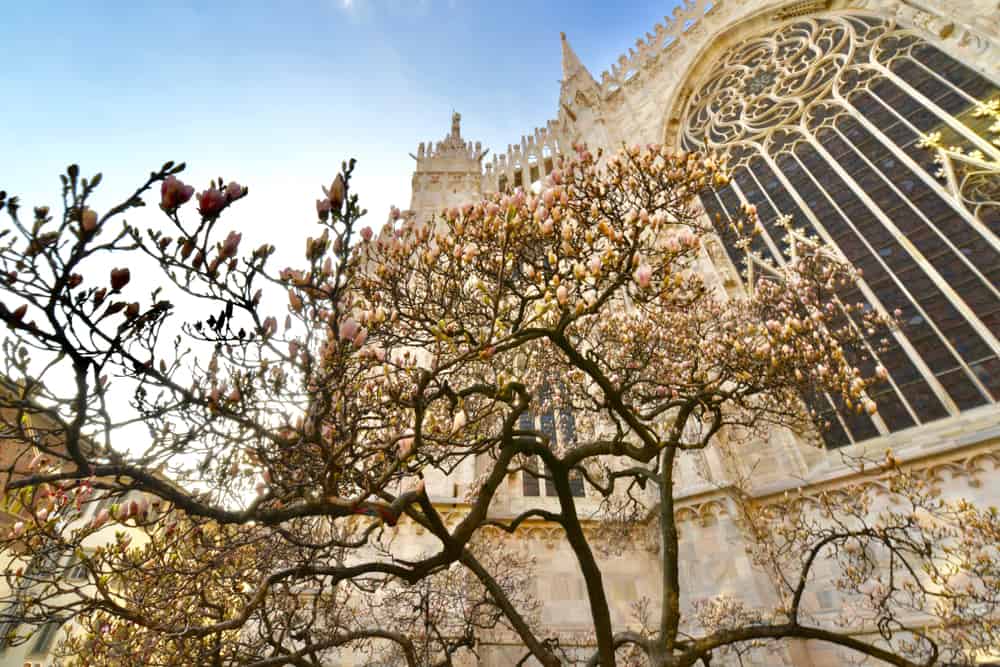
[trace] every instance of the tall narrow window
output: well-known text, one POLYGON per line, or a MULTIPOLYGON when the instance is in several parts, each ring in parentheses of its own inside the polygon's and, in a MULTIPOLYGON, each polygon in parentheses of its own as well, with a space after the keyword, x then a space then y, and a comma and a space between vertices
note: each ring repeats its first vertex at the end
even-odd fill
MULTIPOLYGON (((570 445, 576 440, 575 421, 570 410, 549 410, 537 416, 529 413, 523 413, 519 419, 519 429, 538 432, 553 442, 557 442, 565 447, 570 445)), ((533 457, 526 470, 522 471, 522 493, 526 496, 544 496, 557 497, 557 491, 550 476, 539 474, 545 468, 539 457, 533 457), (544 478, 544 484, 540 483, 544 478)), ((585 497, 584 480, 578 472, 572 470, 569 480, 571 494, 576 497, 585 497)), ((544 391, 543 398, 547 397, 547 391, 544 391)))
POLYGON ((47 655, 51 649, 53 644, 62 625, 61 621, 54 620, 44 623, 37 631, 33 645, 30 652, 34 655, 47 655))

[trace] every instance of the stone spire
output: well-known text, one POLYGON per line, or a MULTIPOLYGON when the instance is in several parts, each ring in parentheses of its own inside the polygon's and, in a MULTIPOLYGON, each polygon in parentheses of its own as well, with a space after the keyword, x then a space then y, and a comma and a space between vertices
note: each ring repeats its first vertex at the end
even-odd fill
POLYGON ((564 121, 563 114, 568 114, 570 121, 575 122, 578 103, 578 95, 582 94, 587 106, 596 104, 599 98, 599 86, 590 73, 580 60, 569 44, 565 33, 561 33, 562 61, 563 78, 561 82, 560 99, 560 120, 564 121))
POLYGON ((570 46, 565 34, 561 32, 562 63, 563 77, 561 84, 557 122, 561 132, 560 141, 564 146, 570 145, 580 137, 585 128, 597 127, 596 131, 588 131, 589 139, 600 145, 611 145, 607 140, 607 130, 601 117, 601 88, 570 46), (597 137, 605 139, 602 143, 597 137))
POLYGON ((568 42, 565 32, 561 32, 562 61, 563 81, 566 82, 582 71, 588 78, 592 78, 589 72, 579 59, 568 42))

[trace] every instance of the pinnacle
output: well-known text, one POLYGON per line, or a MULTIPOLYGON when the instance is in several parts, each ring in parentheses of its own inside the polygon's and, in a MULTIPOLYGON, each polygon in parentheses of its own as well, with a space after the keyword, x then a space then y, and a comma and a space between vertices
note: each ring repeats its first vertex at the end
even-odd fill
POLYGON ((563 81, 568 81, 581 70, 589 77, 589 73, 573 50, 568 41, 565 32, 561 32, 562 59, 563 81))

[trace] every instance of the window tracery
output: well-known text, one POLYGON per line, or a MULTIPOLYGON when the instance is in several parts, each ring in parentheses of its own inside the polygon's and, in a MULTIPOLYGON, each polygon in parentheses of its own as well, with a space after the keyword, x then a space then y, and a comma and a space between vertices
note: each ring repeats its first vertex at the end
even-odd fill
MULTIPOLYGON (((722 55, 688 102, 681 130, 684 149, 708 148, 729 153, 734 182, 717 196, 704 197, 705 211, 724 220, 748 202, 756 205, 764 231, 749 248, 758 262, 783 263, 790 259, 785 249, 789 227, 826 240, 863 271, 863 279, 839 298, 846 303, 862 302, 886 312, 899 311, 903 326, 874 359, 855 350, 861 367, 882 363, 890 372, 890 380, 873 396, 881 408, 873 418, 848 411, 825 396, 807 397, 821 421, 830 423, 824 437, 831 446, 864 440, 997 401, 1000 397, 1000 214, 997 177, 983 166, 1000 160, 1000 148, 976 131, 981 102, 996 95, 999 87, 893 21, 860 14, 834 14, 786 22, 776 30, 745 40, 722 55), (935 134, 942 144, 954 148, 944 164, 926 146, 926 136, 935 134)), ((726 252, 737 267, 746 262, 743 251, 727 243, 726 252)))

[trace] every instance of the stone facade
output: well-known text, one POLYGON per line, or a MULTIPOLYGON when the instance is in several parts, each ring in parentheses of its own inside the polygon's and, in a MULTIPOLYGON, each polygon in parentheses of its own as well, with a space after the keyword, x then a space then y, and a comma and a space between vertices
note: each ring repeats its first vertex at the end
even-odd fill
MULTIPOLYGON (((424 220, 438 207, 458 205, 488 192, 530 186, 545 175, 555 157, 578 141, 601 147, 657 142, 683 149, 694 103, 726 53, 806 21, 817 31, 839 22, 897 34, 905 44, 924 44, 962 66, 990 97, 1000 92, 1000 1, 990 0, 686 0, 597 79, 587 71, 562 35, 563 80, 556 117, 487 161, 484 150, 462 140, 456 121, 449 136, 432 148, 422 144, 418 150, 411 210, 424 220)), ((1000 505, 1000 409, 997 400, 999 318, 973 307, 937 266, 901 232, 897 240, 912 256, 915 267, 931 276, 984 346, 987 361, 978 365, 963 359, 965 341, 956 342, 935 324, 943 345, 954 353, 956 371, 979 392, 966 403, 947 386, 948 373, 938 372, 916 344, 902 336, 900 346, 941 405, 941 414, 924 415, 922 404, 892 383, 911 417, 901 426, 878 418, 865 427, 844 423, 846 447, 820 449, 784 432, 760 443, 747 465, 758 465, 755 493, 763 500, 794 488, 828 488, 859 480, 843 463, 842 454, 877 453, 889 449, 949 494, 985 505, 1000 505)), ((718 455, 711 451, 687 458, 681 467, 681 578, 687 587, 683 602, 728 593, 749 603, 766 603, 773 598, 773 585, 751 567, 743 547, 742 529, 720 487, 728 474, 718 455)), ((588 615, 583 587, 573 557, 558 530, 538 523, 518 532, 520 541, 537 556, 540 567, 536 593, 543 602, 542 623, 558 632, 565 645, 584 644, 588 615)), ((644 595, 656 601, 659 576, 658 547, 652 535, 601 561, 619 630, 630 626, 632 606, 644 595)), ((999 224, 971 207, 922 166, 909 145, 885 148, 911 171, 918 183, 980 234, 976 241, 987 252, 1000 252, 999 224)), ((820 667, 847 664, 837 650, 811 643, 789 643, 781 651, 760 656, 758 664, 820 667)), ((477 473, 472 463, 451 477, 427 481, 432 498, 457 516, 462 512, 462 495, 477 473)), ((702 266, 717 284, 730 292, 740 290, 739 261, 718 244, 707 246, 702 266)), ((493 510, 500 516, 513 516, 529 503, 543 506, 548 499, 523 497, 520 479, 510 479, 493 510)), ((786 188, 821 237, 831 242, 840 233, 801 191, 786 181, 786 188)), ((940 114, 942 127, 969 133, 940 102, 930 102, 919 82, 907 83, 904 72, 892 83, 940 114)), ((479 651, 481 665, 512 665, 522 655, 500 637, 479 651)), ((820 590, 807 601, 816 617, 832 619, 839 607, 835 592, 820 590)), ((848 180, 857 195, 888 228, 893 225, 878 194, 848 180)), ((751 93, 766 96, 782 72, 745 84, 751 93)), ((987 294, 997 291, 1000 275, 972 267, 987 294)), ((861 285, 861 295, 881 309, 884 299, 875 283, 861 285)), ((896 64, 876 63, 888 79, 897 75, 896 64)), ((865 130, 876 134, 884 129, 862 118, 865 130)), ((1000 161, 997 148, 979 144, 975 145, 1000 161)), ((922 309, 921 295, 911 295, 916 308, 922 309)), ((583 499, 581 514, 595 501, 583 499)), ((837 173, 847 180, 847 170, 837 166, 837 173)), ((746 201, 751 188, 736 193, 746 201)), ((842 105, 855 99, 843 92, 842 105)), ((900 127, 910 122, 900 115, 900 127)))

